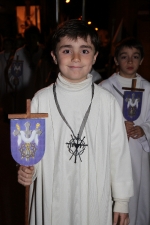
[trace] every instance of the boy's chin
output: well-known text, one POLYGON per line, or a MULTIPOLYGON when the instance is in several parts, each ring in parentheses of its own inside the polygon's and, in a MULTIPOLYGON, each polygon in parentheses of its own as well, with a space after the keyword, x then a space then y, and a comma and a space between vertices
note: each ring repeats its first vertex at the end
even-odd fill
POLYGON ((71 78, 61 75, 63 74, 59 74, 67 81, 73 83, 79 83, 87 79, 87 75, 81 78, 77 78, 69 77, 71 78))

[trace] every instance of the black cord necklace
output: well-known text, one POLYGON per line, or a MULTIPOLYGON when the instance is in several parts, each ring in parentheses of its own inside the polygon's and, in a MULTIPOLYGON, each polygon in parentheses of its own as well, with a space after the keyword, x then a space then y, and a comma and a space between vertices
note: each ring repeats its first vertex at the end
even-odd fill
POLYGON ((81 138, 83 131, 84 128, 86 124, 90 111, 93 98, 94 94, 94 84, 92 84, 92 95, 91 102, 86 112, 82 122, 78 133, 76 137, 71 127, 67 121, 60 108, 57 97, 56 90, 56 85, 54 82, 53 87, 53 92, 56 105, 57 108, 59 113, 63 120, 69 128, 70 129, 72 133, 71 137, 72 139, 68 142, 66 143, 69 151, 72 155, 70 158, 70 161, 74 155, 75 159, 74 162, 75 164, 77 160, 77 156, 79 156, 81 162, 82 162, 81 157, 81 153, 82 155, 85 149, 87 145, 88 146, 84 141, 85 137, 81 138))

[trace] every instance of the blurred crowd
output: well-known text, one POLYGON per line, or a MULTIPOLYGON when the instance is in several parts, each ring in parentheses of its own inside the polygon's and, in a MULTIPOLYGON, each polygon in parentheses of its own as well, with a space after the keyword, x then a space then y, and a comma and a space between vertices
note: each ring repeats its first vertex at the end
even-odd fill
MULTIPOLYGON (((36 26, 30 26, 25 30, 24 35, 17 35, 15 39, 8 37, 1 37, 0 46, 0 108, 3 109, 3 117, 4 121, 8 121, 7 120, 8 113, 24 113, 26 110, 26 99, 31 99, 38 90, 47 86, 55 82, 59 70, 53 62, 50 54, 51 48, 51 34, 43 44, 41 41, 41 34, 39 30, 36 26)), ((102 80, 108 78, 108 74, 109 68, 108 68, 110 52, 110 40, 109 35, 107 30, 99 30, 98 33, 101 41, 100 52, 96 63, 93 67, 91 73, 93 76, 93 82, 98 83, 102 80)))

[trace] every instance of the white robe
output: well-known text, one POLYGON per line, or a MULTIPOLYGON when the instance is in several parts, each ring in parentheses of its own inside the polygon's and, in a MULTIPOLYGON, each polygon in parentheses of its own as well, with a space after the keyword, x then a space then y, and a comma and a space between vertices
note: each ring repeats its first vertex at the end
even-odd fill
MULTIPOLYGON (((149 159, 150 143, 150 83, 143 78, 137 74, 140 86, 139 88, 146 89, 143 93, 141 114, 138 119, 134 121, 135 125, 139 125, 145 131, 145 136, 138 139, 134 139, 130 138, 129 141, 131 156, 133 174, 134 188, 134 196, 130 198, 129 207, 130 225, 150 225, 150 163, 149 159)), ((118 74, 113 74, 110 78, 102 82, 100 85, 111 92, 116 98, 122 110, 123 107, 123 97, 114 89, 113 84, 123 95, 124 91, 121 86, 121 85, 117 78, 118 74)))
MULTIPOLYGON (((87 146, 81 157, 82 163, 78 157, 74 164, 74 156, 70 159, 72 155, 68 150, 66 143, 71 140, 71 131, 61 117, 56 106, 53 95, 53 85, 39 91, 32 100, 32 112, 41 112, 48 113, 49 117, 46 120, 46 147, 44 157, 35 167, 35 174, 33 180, 35 180, 30 189, 30 225, 112 225, 112 197, 122 199, 126 199, 133 195, 133 186, 131 166, 131 162, 127 138, 123 120, 119 106, 117 102, 113 96, 98 86, 94 84, 94 96, 90 113, 82 135, 87 146)), ((78 84, 73 84, 66 82, 59 76, 56 83, 56 89, 58 101, 63 114, 76 135, 79 131, 80 126, 91 100, 91 88, 92 78, 90 74, 89 78, 78 84)))

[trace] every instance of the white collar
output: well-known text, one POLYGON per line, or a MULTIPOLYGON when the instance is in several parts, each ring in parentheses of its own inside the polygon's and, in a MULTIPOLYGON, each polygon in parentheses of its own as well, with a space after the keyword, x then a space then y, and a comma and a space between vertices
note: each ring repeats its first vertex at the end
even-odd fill
POLYGON ((83 80, 83 81, 78 83, 74 83, 70 82, 62 77, 60 73, 59 72, 58 77, 56 81, 56 85, 61 88, 71 91, 79 91, 85 89, 89 87, 91 87, 92 83, 92 75, 90 74, 87 75, 87 79, 83 80))

